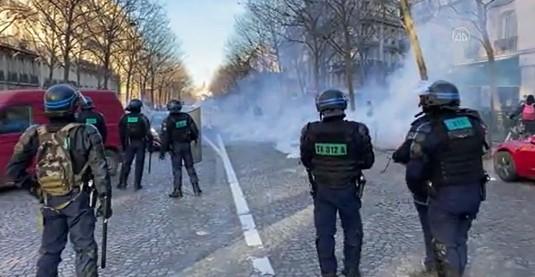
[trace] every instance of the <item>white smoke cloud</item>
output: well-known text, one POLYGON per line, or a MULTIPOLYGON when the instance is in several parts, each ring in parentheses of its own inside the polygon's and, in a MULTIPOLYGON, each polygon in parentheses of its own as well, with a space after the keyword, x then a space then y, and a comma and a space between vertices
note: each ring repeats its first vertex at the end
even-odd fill
MULTIPOLYGON (((206 125, 216 128, 225 135, 227 140, 268 142, 273 143, 275 148, 291 157, 297 157, 300 131, 307 122, 319 119, 312 96, 288 97, 286 91, 276 91, 280 87, 274 78, 270 77, 255 81, 250 81, 254 78, 247 78, 239 84, 238 93, 229 95, 222 98, 209 99, 203 104, 204 114, 203 118, 206 125)), ((388 78, 387 87, 369 86, 358 89, 357 93, 363 101, 358 102, 356 112, 348 114, 348 119, 364 122, 368 125, 375 145, 382 148, 394 148, 401 144, 415 116, 419 111, 418 104, 418 87, 421 82, 412 51, 407 54, 402 66, 388 78), (365 104, 368 100, 372 101, 374 109, 372 118, 367 118, 365 104)), ((454 57, 453 48, 456 44, 451 38, 451 28, 437 21, 417 27, 420 41, 424 54, 430 80, 444 79, 451 68, 454 57)))

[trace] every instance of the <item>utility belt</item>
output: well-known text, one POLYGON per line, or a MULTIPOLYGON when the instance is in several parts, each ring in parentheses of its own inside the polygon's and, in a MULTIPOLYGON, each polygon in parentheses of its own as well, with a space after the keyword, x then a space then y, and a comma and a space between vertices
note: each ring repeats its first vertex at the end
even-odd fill
MULTIPOLYGON (((430 182, 427 182, 427 187, 428 193, 431 198, 436 198, 437 195, 441 187, 451 186, 455 186, 454 185, 450 184, 444 184, 446 185, 441 184, 437 185, 430 182)), ((481 178, 478 183, 480 187, 481 197, 482 201, 486 201, 486 185, 490 180, 490 176, 486 173, 484 173, 484 174, 481 178)))
MULTIPOLYGON (((49 209, 58 213, 65 208, 78 199, 84 192, 88 194, 90 199, 89 198, 90 204, 89 202, 90 207, 95 207, 96 201, 96 190, 93 184, 92 180, 82 183, 82 185, 76 186, 68 193, 64 195, 60 196, 54 196, 50 195, 43 191, 41 197, 41 201, 43 205, 43 208, 49 209), (64 199, 64 201, 51 205, 50 200, 51 198, 58 199, 64 199)), ((55 200, 51 202, 56 202, 55 200)))
MULTIPOLYGON (((60 213, 60 211, 68 206, 79 198, 84 190, 80 188, 76 188, 72 190, 72 191, 65 195, 61 196, 52 196, 45 192, 42 193, 42 198, 43 208, 49 209, 55 212, 60 213), (53 205, 50 203, 52 198, 57 199, 64 199, 62 198, 66 199, 58 204, 57 203, 53 205)), ((53 201, 51 202, 55 202, 57 201, 53 201)))
POLYGON ((311 187, 311 192, 310 192, 313 197, 315 197, 317 190, 317 189, 319 185, 324 186, 331 189, 343 189, 347 188, 351 186, 356 186, 357 190, 357 197, 362 198, 364 191, 365 186, 367 181, 364 175, 360 172, 357 177, 353 178, 350 182, 341 182, 345 184, 343 185, 327 185, 322 182, 317 182, 316 178, 312 172, 313 171, 307 170, 309 180, 311 187))

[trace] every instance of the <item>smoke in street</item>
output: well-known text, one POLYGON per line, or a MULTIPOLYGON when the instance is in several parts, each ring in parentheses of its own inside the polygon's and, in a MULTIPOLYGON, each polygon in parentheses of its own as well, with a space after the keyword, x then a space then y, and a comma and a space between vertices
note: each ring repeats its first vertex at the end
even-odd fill
MULTIPOLYGON (((225 139, 231 141, 251 141, 272 143, 276 149, 292 157, 298 157, 299 138, 301 129, 307 122, 320 119, 314 104, 314 96, 292 91, 282 85, 273 74, 264 74, 259 73, 247 77, 240 82, 234 93, 225 96, 207 100, 203 105, 205 126, 215 128, 224 135, 225 139)), ((357 88, 357 107, 355 112, 348 111, 348 119, 366 123, 370 130, 370 134, 376 147, 385 148, 395 148, 403 141, 414 117, 419 111, 417 96, 421 87, 420 76, 411 50, 403 58, 402 66, 387 78, 386 86, 372 85, 357 88), (373 115, 367 117, 368 109, 366 101, 372 101, 373 115)), ((447 78, 454 60, 454 48, 460 48, 459 42, 452 41, 451 30, 455 24, 442 23, 438 20, 417 26, 420 41, 424 54, 430 81, 444 79, 454 82, 458 81, 447 78)), ((465 95, 471 92, 461 91, 464 106, 473 106, 465 95)), ((343 87, 334 87, 347 93, 347 88, 343 87)))

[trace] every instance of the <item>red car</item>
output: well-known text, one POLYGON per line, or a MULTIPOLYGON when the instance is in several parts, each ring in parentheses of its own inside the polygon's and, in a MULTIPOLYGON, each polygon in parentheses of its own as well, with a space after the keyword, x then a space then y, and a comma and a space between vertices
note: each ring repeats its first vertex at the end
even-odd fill
MULTIPOLYGON (((14 147, 22 133, 29 126, 35 124, 43 124, 47 122, 47 118, 44 116, 43 103, 44 90, 36 89, 30 90, 16 90, 0 91, 0 146, 0 183, 0 187, 6 185, 5 174, 6 166, 13 152, 14 147)), ((97 110, 103 114, 106 121, 108 132, 106 147, 106 153, 111 173, 116 174, 120 161, 120 145, 118 129, 118 124, 120 119, 124 113, 122 105, 115 92, 99 90, 82 90, 82 94, 92 98, 97 110)))
POLYGON ((507 141, 499 145, 494 155, 494 168, 497 175, 503 180, 509 182, 515 181, 521 178, 535 180, 535 135, 526 139, 512 140, 507 141))

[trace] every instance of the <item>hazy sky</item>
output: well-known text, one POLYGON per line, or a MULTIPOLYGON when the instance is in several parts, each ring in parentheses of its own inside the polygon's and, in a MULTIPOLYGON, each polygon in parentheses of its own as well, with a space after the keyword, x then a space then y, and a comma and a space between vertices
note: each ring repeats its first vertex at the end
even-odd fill
POLYGON ((166 9, 171 20, 171 26, 182 43, 182 49, 185 54, 185 61, 192 76, 196 84, 200 85, 204 82, 209 82, 212 75, 215 70, 222 62, 225 42, 232 33, 233 29, 234 17, 242 11, 242 6, 238 5, 239 0, 163 0, 166 9))

